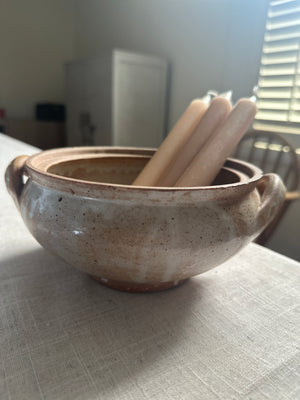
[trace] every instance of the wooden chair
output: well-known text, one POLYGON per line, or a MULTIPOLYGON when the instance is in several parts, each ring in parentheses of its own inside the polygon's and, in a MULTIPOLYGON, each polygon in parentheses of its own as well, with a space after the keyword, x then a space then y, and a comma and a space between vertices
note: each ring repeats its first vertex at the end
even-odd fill
POLYGON ((255 241, 257 243, 262 245, 266 244, 274 232, 284 214, 293 200, 300 199, 299 183, 300 179, 299 157, 290 143, 282 136, 276 133, 260 131, 250 131, 242 139, 232 155, 232 157, 250 162, 256 165, 265 173, 273 172, 277 174, 282 178, 287 190, 285 201, 283 205, 276 215, 273 220, 265 229, 255 241))

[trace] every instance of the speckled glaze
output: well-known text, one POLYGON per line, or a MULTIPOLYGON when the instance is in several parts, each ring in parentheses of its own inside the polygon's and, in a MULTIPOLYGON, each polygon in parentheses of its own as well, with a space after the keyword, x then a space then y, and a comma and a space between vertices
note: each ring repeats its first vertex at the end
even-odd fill
POLYGON ((229 159, 212 186, 188 188, 159 188, 130 186, 132 182, 153 153, 154 149, 101 147, 79 147, 45 151, 30 157, 20 156, 8 166, 6 173, 7 188, 13 197, 29 230, 39 243, 75 267, 87 272, 105 285, 126 291, 152 291, 165 289, 177 285, 188 278, 208 270, 230 258, 259 234, 270 221, 284 200, 285 189, 279 177, 273 174, 262 175, 259 169, 245 162, 229 159), (28 176, 27 182, 23 183, 23 176, 28 176))

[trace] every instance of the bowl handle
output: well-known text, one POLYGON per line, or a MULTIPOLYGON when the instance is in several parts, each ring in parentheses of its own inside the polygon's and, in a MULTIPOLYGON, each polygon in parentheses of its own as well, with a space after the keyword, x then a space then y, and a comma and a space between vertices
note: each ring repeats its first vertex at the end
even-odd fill
POLYGON ((25 174, 25 162, 29 156, 22 155, 15 158, 8 166, 5 173, 5 178, 6 186, 8 191, 12 197, 18 209, 20 205, 20 198, 23 190, 24 184, 23 178, 25 174))
POLYGON ((265 174, 258 180, 257 188, 261 196, 261 204, 259 205, 258 216, 257 215, 258 228, 261 232, 272 220, 276 215, 279 210, 284 203, 286 190, 284 185, 281 179, 278 175, 271 173, 265 174))

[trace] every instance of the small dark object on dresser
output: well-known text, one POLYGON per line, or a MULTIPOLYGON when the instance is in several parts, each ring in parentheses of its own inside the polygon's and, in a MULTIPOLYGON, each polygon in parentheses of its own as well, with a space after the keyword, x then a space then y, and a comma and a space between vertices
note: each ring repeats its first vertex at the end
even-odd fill
POLYGON ((36 120, 43 121, 49 121, 64 122, 65 120, 65 105, 56 103, 40 103, 36 104, 35 114, 36 120))

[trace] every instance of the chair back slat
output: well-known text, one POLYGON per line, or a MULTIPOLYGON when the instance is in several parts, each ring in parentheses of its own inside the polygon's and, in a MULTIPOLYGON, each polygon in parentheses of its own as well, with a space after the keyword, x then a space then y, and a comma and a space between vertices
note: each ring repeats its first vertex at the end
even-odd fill
POLYGON ((278 172, 281 164, 280 163, 282 158, 284 154, 282 150, 278 152, 276 159, 274 163, 274 171, 272 172, 276 173, 278 172))
POLYGON ((263 155, 260 166, 263 171, 266 169, 267 162, 271 151, 270 148, 270 146, 272 142, 272 138, 268 138, 266 149, 263 155))
POLYGON ((285 182, 286 187, 288 187, 290 182, 292 178, 292 171, 293 165, 290 163, 287 167, 285 173, 282 177, 284 184, 285 182))
POLYGON ((249 151, 248 158, 247 162, 248 161, 251 163, 253 160, 256 149, 255 144, 256 141, 256 137, 253 137, 251 145, 249 151))

